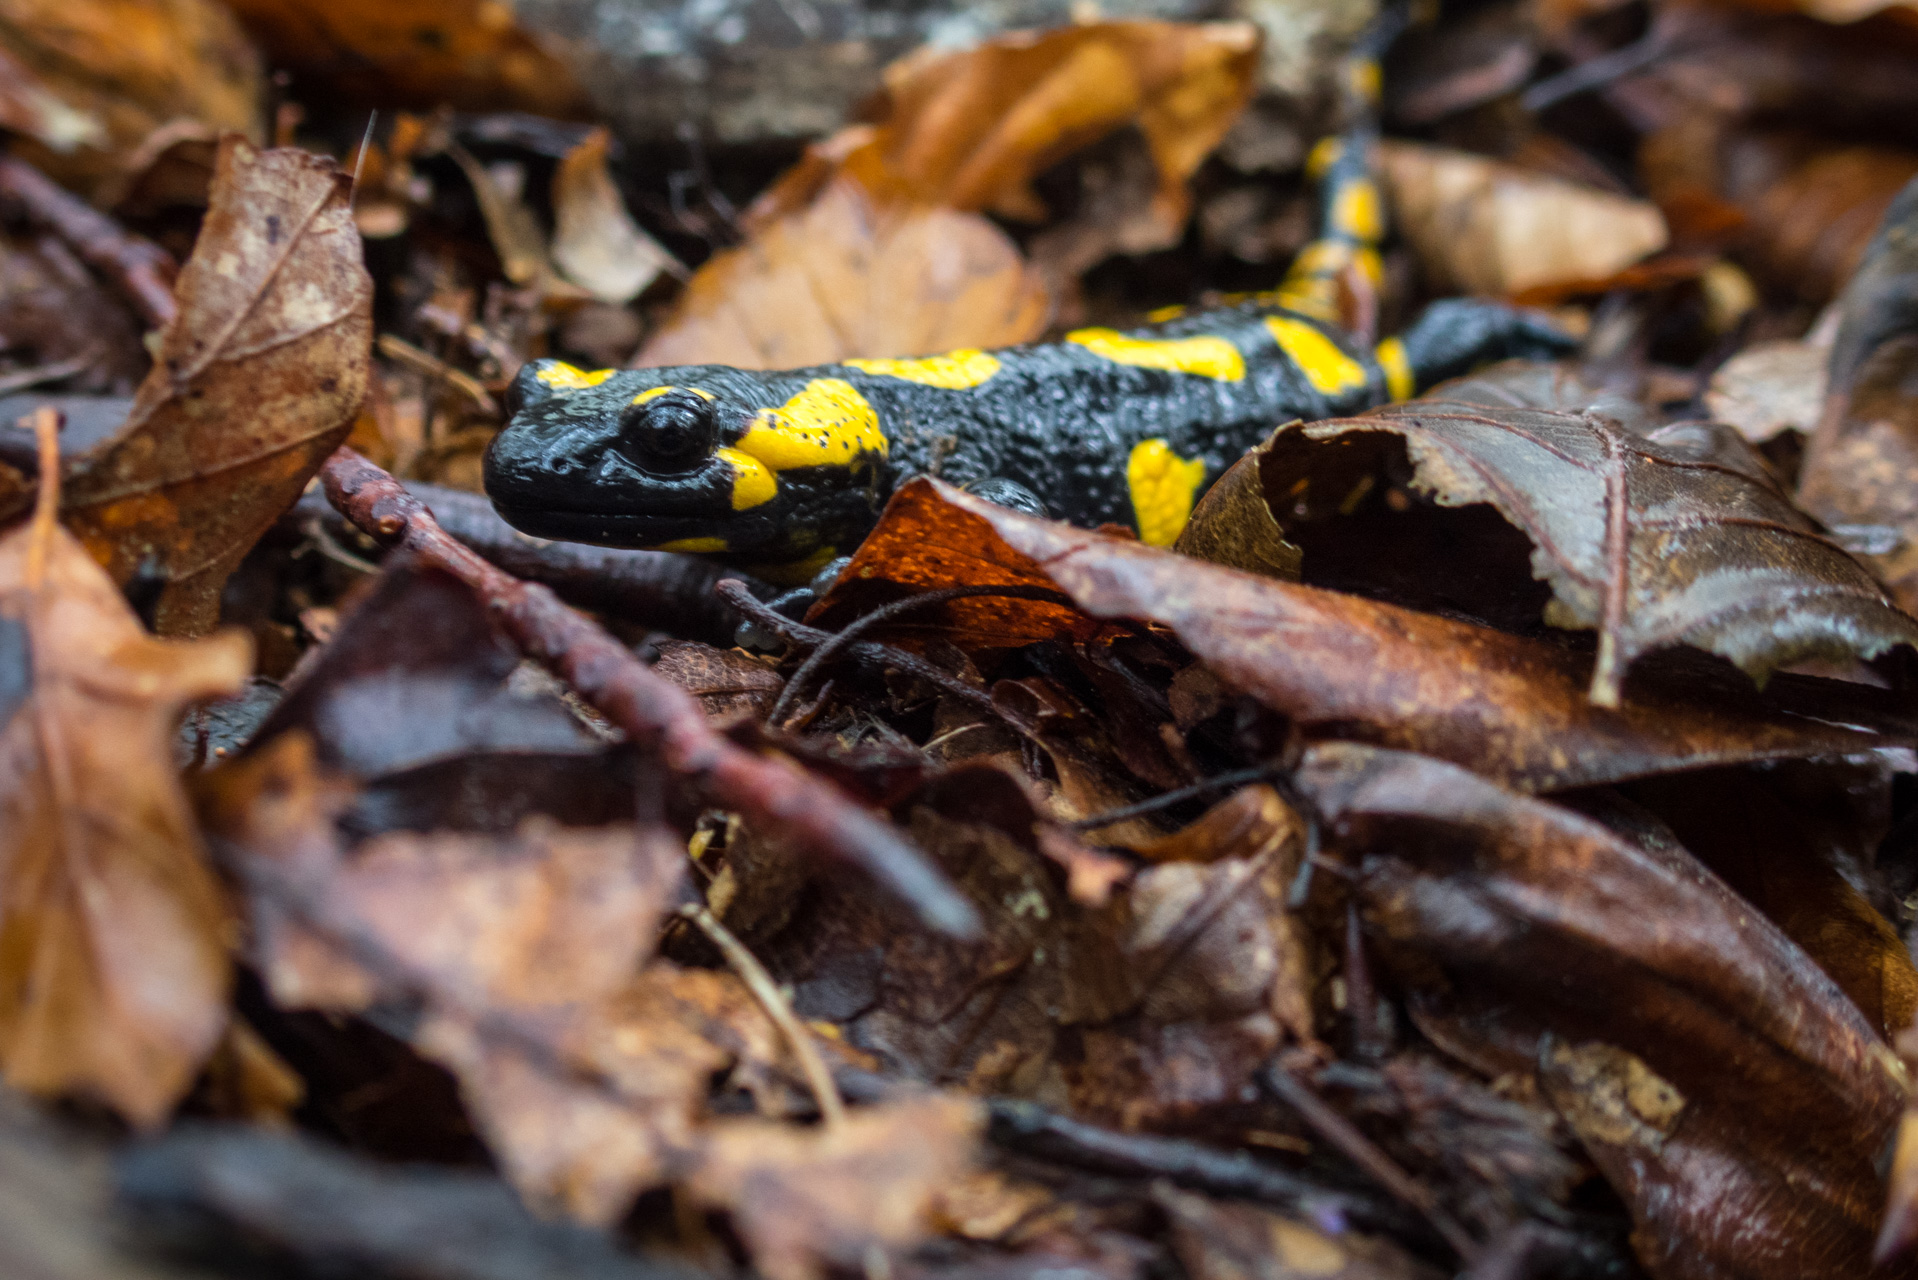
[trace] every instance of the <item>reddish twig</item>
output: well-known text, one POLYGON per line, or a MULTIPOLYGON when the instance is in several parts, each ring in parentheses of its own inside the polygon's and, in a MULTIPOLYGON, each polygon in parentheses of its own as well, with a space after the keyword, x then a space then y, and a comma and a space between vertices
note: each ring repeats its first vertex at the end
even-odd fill
POLYGON ((976 937, 981 927, 975 910, 934 865, 892 828, 828 783, 782 757, 752 753, 715 732, 692 696, 660 678, 592 620, 561 603, 547 587, 520 581, 482 559, 442 530, 429 510, 390 475, 350 449, 341 448, 326 462, 321 475, 330 502, 360 529, 469 584, 525 654, 548 666, 638 745, 656 753, 670 771, 699 785, 715 806, 736 811, 815 854, 851 863, 912 907, 927 924, 956 936, 976 937))
POLYGON ((154 243, 130 233, 20 159, 0 155, 0 196, 16 201, 30 220, 54 232, 91 266, 112 280, 152 328, 164 327, 174 319, 178 310, 172 287, 178 268, 171 255, 154 243))

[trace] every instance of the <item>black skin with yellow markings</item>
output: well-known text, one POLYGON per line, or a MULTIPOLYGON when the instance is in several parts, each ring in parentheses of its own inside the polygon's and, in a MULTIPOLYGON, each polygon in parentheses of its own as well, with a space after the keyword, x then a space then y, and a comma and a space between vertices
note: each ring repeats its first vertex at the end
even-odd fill
MULTIPOLYGON (((963 485, 996 478, 1021 484, 1056 516, 1081 525, 1142 524, 1127 470, 1139 445, 1161 440, 1175 462, 1201 462, 1204 473, 1185 495, 1184 508, 1229 465, 1283 421, 1345 416, 1395 398, 1384 367, 1332 326, 1262 300, 1184 315, 1117 335, 1119 359, 1082 340, 1030 345, 986 353, 998 368, 974 386, 940 386, 840 364, 776 373, 704 365, 584 375, 553 361, 534 361, 515 380, 512 418, 486 456, 486 489, 507 521, 536 536, 601 544, 702 550, 757 569, 788 565, 790 579, 863 538, 892 490, 906 479, 929 474, 963 485), (771 470, 772 496, 738 507, 740 444, 759 420, 823 382, 846 384, 871 409, 884 450, 840 442, 843 459, 771 470), (1223 341, 1237 356, 1243 371, 1233 379, 1223 349, 1203 341, 1197 353, 1173 345, 1184 339, 1223 341), (1196 364, 1212 373, 1128 363, 1125 358, 1196 364), (1277 319, 1296 350, 1285 350, 1267 321, 1277 319)), ((1569 341, 1536 314, 1489 302, 1454 300, 1434 304, 1399 340, 1412 379, 1420 388, 1493 358, 1560 354, 1569 341)), ((819 421, 802 417, 780 430, 802 436, 819 421)))
POLYGON ((908 360, 863 360, 786 372, 759 373, 718 366, 585 373, 554 361, 534 361, 515 380, 510 420, 487 454, 485 487, 503 517, 526 532, 553 538, 714 554, 780 582, 799 583, 863 538, 896 485, 920 475, 935 475, 1017 506, 1028 496, 1053 515, 1081 525, 1129 524, 1149 543, 1171 543, 1204 487, 1284 421, 1349 416, 1496 358, 1559 355, 1573 344, 1540 316, 1495 303, 1456 299, 1431 306, 1405 334, 1366 351, 1329 322, 1347 286, 1377 291, 1384 216, 1374 165, 1380 55, 1407 20, 1403 6, 1388 6, 1348 59, 1343 94, 1351 128, 1319 146, 1310 165, 1321 184, 1320 231, 1272 294, 1126 331, 1082 330, 1060 342, 908 360))

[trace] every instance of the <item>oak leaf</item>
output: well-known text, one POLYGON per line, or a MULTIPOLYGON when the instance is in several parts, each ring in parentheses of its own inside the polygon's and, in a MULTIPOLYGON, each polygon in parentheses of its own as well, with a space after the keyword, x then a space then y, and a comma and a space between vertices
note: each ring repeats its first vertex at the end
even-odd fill
POLYGON ((217 618, 220 587, 255 541, 294 500, 328 454, 344 439, 365 391, 370 346, 372 288, 349 207, 350 181, 330 160, 292 149, 260 151, 235 135, 222 141, 208 210, 196 247, 178 280, 180 314, 160 334, 157 358, 121 430, 69 466, 62 517, 119 583, 146 574, 164 583, 154 616, 160 632, 193 634, 208 630, 217 618))
POLYGON ((176 774, 173 727, 185 703, 238 689, 250 668, 250 644, 237 632, 186 643, 149 637, 105 573, 47 513, 0 540, 0 1066, 10 1084, 39 1093, 92 1092, 138 1124, 156 1124, 182 1095, 225 1024, 227 912, 176 774))

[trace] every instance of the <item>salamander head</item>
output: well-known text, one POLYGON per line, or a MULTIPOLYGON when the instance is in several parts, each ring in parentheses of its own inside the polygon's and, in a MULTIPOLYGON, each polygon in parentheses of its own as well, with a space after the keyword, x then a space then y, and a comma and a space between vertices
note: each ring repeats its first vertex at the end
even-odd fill
POLYGON ((797 575, 805 564, 851 548, 871 526, 886 495, 888 443, 872 407, 855 387, 828 370, 764 374, 717 366, 586 372, 555 360, 538 360, 522 368, 509 395, 510 420, 487 451, 485 487, 499 513, 515 527, 540 537, 617 546, 700 552, 759 569, 787 566, 797 575))

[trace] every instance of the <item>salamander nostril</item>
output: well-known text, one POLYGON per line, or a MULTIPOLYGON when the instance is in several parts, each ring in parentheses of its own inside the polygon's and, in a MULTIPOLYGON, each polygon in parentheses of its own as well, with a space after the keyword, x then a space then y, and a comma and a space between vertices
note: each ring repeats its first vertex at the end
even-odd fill
POLYGON ((622 451, 644 470, 670 475, 692 469, 709 457, 716 443, 716 426, 712 403, 697 395, 675 388, 630 405, 621 414, 622 451))

